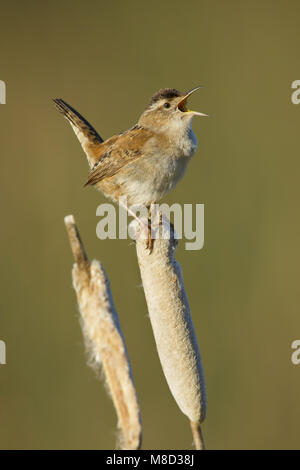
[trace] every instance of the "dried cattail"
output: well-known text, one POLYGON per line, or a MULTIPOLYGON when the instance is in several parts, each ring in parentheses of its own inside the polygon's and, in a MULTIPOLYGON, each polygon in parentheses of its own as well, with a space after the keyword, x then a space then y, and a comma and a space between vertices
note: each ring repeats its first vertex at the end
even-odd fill
POLYGON ((120 448, 131 450, 140 448, 141 442, 142 430, 139 406, 133 380, 131 368, 125 343, 113 301, 108 279, 100 262, 95 260, 89 263, 75 223, 74 217, 70 215, 64 218, 75 262, 72 273, 73 284, 77 297, 80 313, 81 324, 91 364, 97 371, 102 367, 108 390, 112 398, 118 417, 118 426, 120 430, 120 448))
POLYGON ((136 231, 136 247, 141 276, 151 323, 162 368, 172 394, 182 412, 189 418, 196 448, 200 449, 204 447, 203 439, 201 434, 200 423, 204 420, 206 412, 206 394, 204 377, 199 349, 190 313, 187 296, 184 287, 181 268, 174 258, 174 252, 176 245, 173 231, 168 229, 168 224, 160 225, 160 237, 155 239, 153 252, 149 256, 149 251, 146 247, 146 242, 135 220, 132 224, 136 231))

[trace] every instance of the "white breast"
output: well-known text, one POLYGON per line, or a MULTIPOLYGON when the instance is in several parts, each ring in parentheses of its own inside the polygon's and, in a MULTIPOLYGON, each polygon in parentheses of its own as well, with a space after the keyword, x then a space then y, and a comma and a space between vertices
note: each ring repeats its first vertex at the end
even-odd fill
POLYGON ((196 137, 191 128, 191 122, 184 126, 181 120, 178 125, 176 123, 166 129, 161 129, 161 132, 167 137, 162 144, 162 140, 154 135, 147 143, 144 148, 144 155, 126 166, 123 170, 117 173, 112 179, 118 190, 118 194, 126 196, 129 205, 137 204, 149 206, 153 202, 158 202, 173 189, 185 173, 187 165, 191 157, 194 153, 197 147, 197 142, 196 137))
POLYGON ((158 202, 175 187, 179 180, 184 176, 188 162, 195 151, 197 146, 197 142, 193 132, 185 139, 180 141, 180 147, 176 145, 169 148, 167 153, 163 154, 157 149, 147 157, 141 157, 138 162, 136 161, 128 165, 125 172, 116 174, 116 182, 121 188, 121 192, 128 197, 128 204, 142 204, 148 206, 153 202, 158 202))

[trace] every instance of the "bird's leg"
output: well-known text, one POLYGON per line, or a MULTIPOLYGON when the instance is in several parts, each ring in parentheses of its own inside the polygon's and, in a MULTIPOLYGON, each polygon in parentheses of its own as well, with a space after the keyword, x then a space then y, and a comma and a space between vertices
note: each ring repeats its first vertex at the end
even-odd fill
POLYGON ((136 214, 133 210, 132 211, 123 200, 124 199, 120 198, 118 200, 119 205, 123 207, 128 213, 130 215, 138 222, 141 228, 147 230, 148 232, 148 227, 136 214))
POLYGON ((153 250, 154 243, 154 239, 152 237, 152 224, 151 226, 152 220, 152 204, 153 204, 152 202, 148 208, 148 231, 147 246, 148 250, 149 248, 150 254, 151 254, 153 250))

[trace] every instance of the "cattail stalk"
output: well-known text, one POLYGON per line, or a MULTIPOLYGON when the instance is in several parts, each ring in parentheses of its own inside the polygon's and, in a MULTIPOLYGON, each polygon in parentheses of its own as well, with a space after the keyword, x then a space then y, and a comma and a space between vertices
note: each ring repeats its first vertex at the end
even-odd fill
POLYGON ((189 418, 196 449, 204 449, 203 437, 201 433, 200 424, 204 419, 206 414, 206 394, 204 377, 198 344, 194 329, 187 297, 184 287, 181 269, 174 257, 176 243, 173 230, 169 231, 165 223, 159 227, 160 233, 159 238, 155 239, 153 251, 150 255, 144 237, 136 223, 132 222, 136 232, 136 246, 138 261, 150 319, 162 368, 171 392, 182 412, 189 418))
POLYGON ((118 427, 120 431, 120 449, 133 450, 138 449, 141 444, 142 429, 140 411, 132 375, 128 354, 116 311, 114 305, 108 279, 100 262, 95 259, 89 264, 73 215, 65 217, 65 223, 75 261, 72 272, 73 284, 77 297, 80 313, 80 318, 82 329, 90 360, 90 364, 98 371, 102 367, 107 387, 115 407, 118 419, 118 427))

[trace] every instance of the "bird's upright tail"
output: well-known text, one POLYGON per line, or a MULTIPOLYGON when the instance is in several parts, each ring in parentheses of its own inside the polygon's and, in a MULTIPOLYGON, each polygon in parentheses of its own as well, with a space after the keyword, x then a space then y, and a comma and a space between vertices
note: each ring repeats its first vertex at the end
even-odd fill
POLYGON ((68 104, 62 99, 54 99, 55 106, 64 116, 68 120, 72 127, 86 154, 89 162, 90 166, 93 166, 96 160, 95 151, 98 147, 103 141, 101 137, 87 120, 78 112, 72 107, 68 104))

